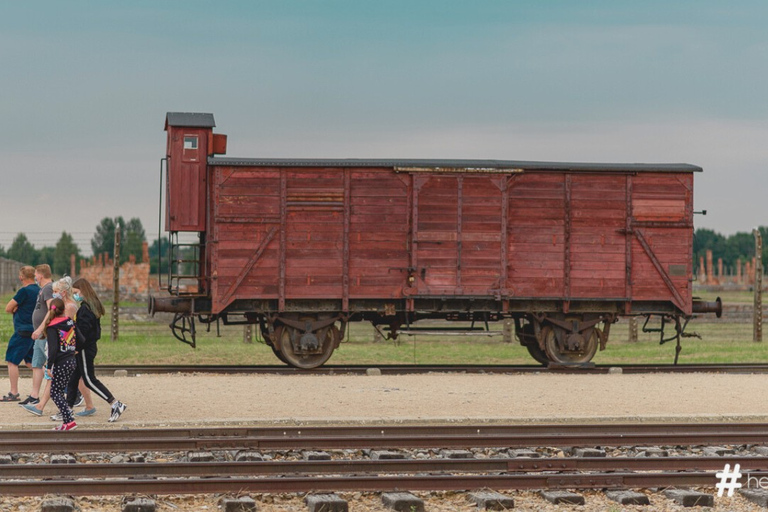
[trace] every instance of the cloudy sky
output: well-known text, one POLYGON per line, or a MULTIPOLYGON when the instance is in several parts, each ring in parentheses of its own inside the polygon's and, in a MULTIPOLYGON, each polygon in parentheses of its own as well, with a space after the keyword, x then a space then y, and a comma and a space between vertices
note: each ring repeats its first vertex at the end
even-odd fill
POLYGON ((165 153, 164 118, 167 111, 211 112, 216 118, 217 132, 229 135, 228 157, 351 157, 476 158, 610 162, 684 162, 702 166, 705 172, 696 176, 695 207, 709 212, 695 223, 727 235, 768 223, 768 29, 768 3, 763 0, 528 1, 370 0, 131 1, 125 2, 39 0, 0 2, 0 244, 7 249, 17 232, 25 232, 37 247, 55 244, 62 231, 71 232, 85 254, 96 226, 104 216, 140 217, 150 238, 158 236, 159 160, 165 153))

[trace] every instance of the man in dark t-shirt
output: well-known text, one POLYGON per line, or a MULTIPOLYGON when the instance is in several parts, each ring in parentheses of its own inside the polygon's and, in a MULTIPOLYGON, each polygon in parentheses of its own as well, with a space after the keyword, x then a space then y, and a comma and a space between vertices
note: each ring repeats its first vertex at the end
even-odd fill
MULTIPOLYGON (((41 326, 47 314, 53 296, 51 267, 47 264, 40 264, 35 267, 35 280, 40 288, 32 318, 33 329, 37 330, 41 326)), ((33 332, 34 346, 32 360, 32 389, 29 396, 19 404, 24 405, 34 405, 39 403, 40 399, 40 391, 44 378, 44 372, 43 368, 47 360, 46 345, 46 340, 41 338, 37 340, 33 332)))
POLYGON ((19 372, 19 366, 23 361, 27 366, 31 365, 34 342, 31 337, 33 330, 32 316, 40 289, 35 282, 35 269, 30 266, 23 266, 18 274, 22 286, 6 306, 5 311, 13 315, 14 332, 9 341, 6 353, 6 360, 10 383, 10 393, 0 398, 0 402, 16 402, 20 401, 18 388, 19 372))

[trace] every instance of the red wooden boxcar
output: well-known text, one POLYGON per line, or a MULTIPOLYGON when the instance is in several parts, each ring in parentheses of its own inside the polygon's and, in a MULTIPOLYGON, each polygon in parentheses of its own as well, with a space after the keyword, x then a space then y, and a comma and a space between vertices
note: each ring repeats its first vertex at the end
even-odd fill
POLYGON ((151 299, 151 310, 175 312, 174 333, 184 341, 194 341, 194 318, 229 323, 258 323, 278 358, 297 367, 321 366, 339 344, 348 322, 364 320, 387 328, 393 337, 423 318, 485 323, 502 319, 514 319, 517 338, 539 362, 585 363, 607 342, 610 326, 621 315, 660 315, 664 321, 674 323, 677 340, 693 312, 716 311, 720 305, 692 300, 693 180, 700 167, 686 164, 598 164, 484 160, 244 159, 215 156, 226 151, 226 138, 213 132, 212 114, 168 113, 165 127, 168 133, 166 223, 174 248, 196 249, 194 257, 171 257, 193 271, 170 270, 169 297, 151 299), (180 244, 179 232, 198 233, 194 243, 180 244))

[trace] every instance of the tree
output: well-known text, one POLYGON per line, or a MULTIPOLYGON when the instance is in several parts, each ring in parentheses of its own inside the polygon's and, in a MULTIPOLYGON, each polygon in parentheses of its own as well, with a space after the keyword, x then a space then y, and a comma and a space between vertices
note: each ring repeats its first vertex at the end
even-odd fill
POLYGON ((41 248, 38 252, 39 255, 35 264, 48 264, 53 270, 54 264, 54 259, 55 247, 50 246, 46 246, 41 248))
POLYGON ((135 255, 137 262, 142 260, 143 244, 146 240, 146 233, 139 218, 133 218, 126 223, 122 216, 114 218, 105 217, 96 228, 96 232, 91 241, 91 247, 94 255, 108 253, 110 258, 114 258, 114 242, 116 226, 120 226, 121 250, 120 258, 122 262, 127 261, 130 255, 135 255))
MULTIPOLYGON (((711 249, 714 265, 721 257, 725 267, 735 267, 739 261, 743 262, 750 261, 754 256, 754 250, 755 244, 752 232, 739 232, 726 237, 709 229, 697 229, 694 235, 693 250, 694 268, 698 267, 700 257, 706 258, 706 251, 711 249)), ((760 227, 759 229, 764 241, 768 239, 768 227, 760 227)), ((768 244, 763 242, 763 261, 768 261, 768 244)))
POLYGON ((145 231, 139 218, 132 218, 127 223, 123 232, 124 238, 122 238, 121 257, 121 261, 127 261, 130 255, 134 255, 137 262, 141 262, 143 254, 143 244, 146 240, 145 231))
POLYGON ((167 237, 163 237, 158 240, 154 240, 152 244, 149 247, 150 267, 150 271, 153 275, 158 273, 158 264, 160 273, 164 276, 166 276, 168 272, 168 257, 169 241, 167 237), (158 254, 161 260, 158 262, 158 254))
POLYGON ((55 247, 52 269, 54 273, 62 275, 71 273, 71 256, 75 255, 75 273, 77 273, 80 259, 80 251, 78 247, 74 242, 72 235, 63 231, 61 236, 55 247))
MULTIPOLYGON (((96 228, 96 232, 91 241, 91 247, 94 255, 97 256, 107 252, 110 258, 114 258, 114 243, 116 220, 118 225, 123 226, 126 224, 121 216, 114 219, 105 216, 96 228)), ((121 231, 121 240, 123 234, 121 231)))
POLYGON ((8 258, 19 262, 31 265, 37 264, 39 253, 29 241, 25 234, 19 233, 14 239, 6 254, 8 258))

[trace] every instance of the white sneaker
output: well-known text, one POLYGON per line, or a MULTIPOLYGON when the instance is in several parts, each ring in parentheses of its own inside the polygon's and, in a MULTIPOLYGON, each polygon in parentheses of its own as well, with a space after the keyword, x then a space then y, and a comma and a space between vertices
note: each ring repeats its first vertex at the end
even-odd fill
POLYGON ((112 410, 111 415, 108 421, 111 422, 115 422, 127 408, 128 406, 119 401, 117 401, 112 404, 112 410))
POLYGON ((56 413, 58 414, 51 415, 50 418, 53 421, 63 421, 63 417, 61 413, 56 413))

